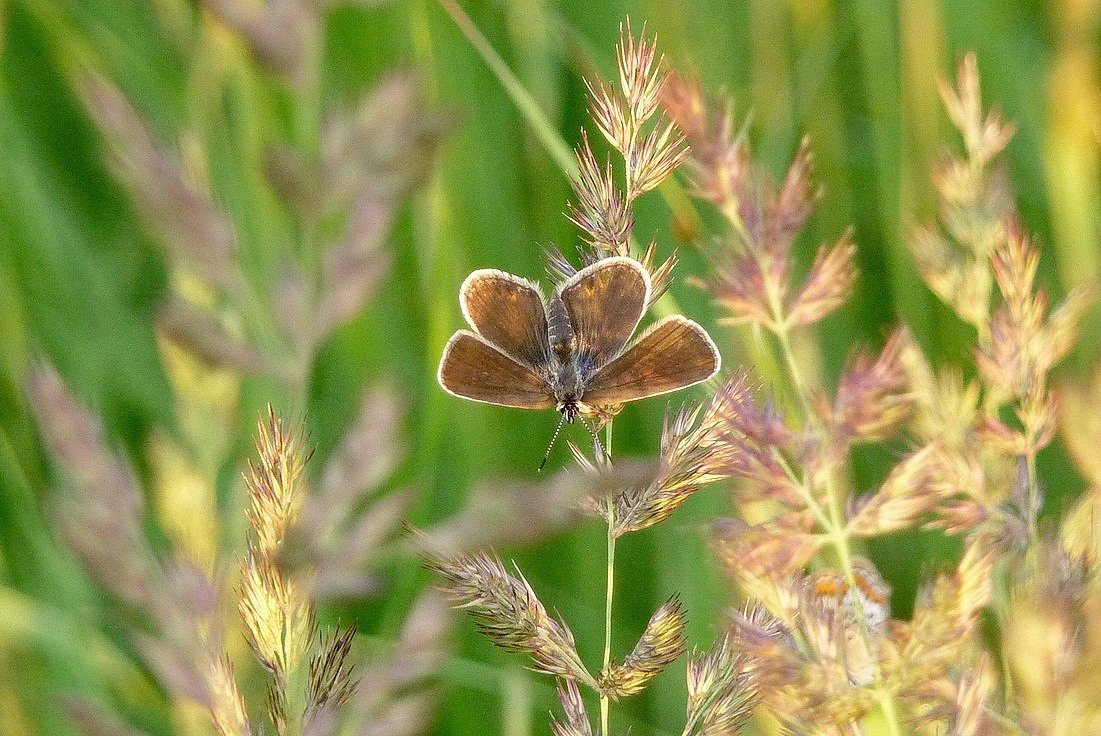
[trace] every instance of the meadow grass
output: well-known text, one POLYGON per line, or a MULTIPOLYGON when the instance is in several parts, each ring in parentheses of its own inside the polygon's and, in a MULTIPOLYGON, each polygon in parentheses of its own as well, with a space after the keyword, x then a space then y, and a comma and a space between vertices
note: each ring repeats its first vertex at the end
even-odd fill
MULTIPOLYGON (((531 478, 555 418, 469 404, 442 394, 433 377, 443 344, 460 321, 455 294, 466 272, 484 266, 540 278, 546 245, 572 252, 579 232, 563 214, 572 195, 561 152, 578 146, 583 126, 596 141, 583 80, 614 79, 619 25, 626 16, 658 37, 671 66, 708 93, 728 92, 759 167, 780 182, 807 135, 823 197, 791 250, 794 274, 806 275, 818 242, 835 242, 850 225, 858 274, 846 305, 787 346, 761 340, 768 327, 717 327, 727 310, 687 281, 713 273, 706 249, 724 226, 721 214, 686 198, 684 178, 634 202, 636 233, 679 260, 665 306, 701 321, 721 345, 726 366, 757 365, 754 381, 802 403, 815 385, 837 387, 854 344, 882 345, 890 325, 904 322, 932 365, 964 364, 960 377, 941 373, 935 385, 958 400, 981 373, 968 361, 976 333, 926 286, 911 247, 916 227, 944 213, 930 172, 944 150, 963 151, 938 98, 937 79, 956 80, 956 60, 975 51, 984 100, 1017 128, 1002 157, 1023 228, 1001 272, 1027 273, 1032 243, 1040 246, 1038 278, 1057 299, 1099 276, 1096 9, 1089 3, 1022 4, 1009 2, 495 3, 459 4, 516 77, 507 89, 444 7, 422 0, 381 6, 335 5, 317 22, 251 17, 246 3, 210 3, 17 0, 4 8, 0 133, 7 144, 0 165, 0 347, 4 368, 0 465, 2 535, 0 660, 21 674, 0 684, 5 733, 67 733, 108 713, 149 734, 210 733, 209 717, 166 683, 136 635, 161 629, 136 583, 110 588, 87 560, 107 543, 60 533, 66 501, 82 495, 25 387, 54 385, 40 366, 51 363, 77 400, 53 399, 63 418, 86 412, 102 421, 102 446, 85 441, 75 467, 93 474, 85 488, 103 495, 107 479, 133 475, 111 506, 94 494, 90 506, 106 524, 143 499, 128 533, 141 534, 151 570, 178 551, 210 574, 246 555, 244 462, 253 452, 256 418, 270 402, 289 424, 304 420, 314 455, 305 475, 316 489, 381 490, 365 505, 337 496, 339 507, 468 539, 479 523, 446 525, 487 503, 492 478, 531 478), (325 245, 339 243, 349 210, 362 213, 360 238, 379 230, 369 261, 341 260, 326 272, 325 245), (373 210, 340 184, 383 180, 385 206, 373 210), (310 178, 327 151, 348 178, 310 178), (349 124, 325 140, 319 133, 338 111, 349 124), (780 381, 793 363, 807 385, 801 390, 780 381), (373 420, 392 415, 392 427, 371 443, 373 420)), ((687 647, 711 647, 734 591, 707 545, 713 518, 732 515, 732 494, 720 483, 692 496, 668 521, 618 540, 610 651, 628 653, 654 612, 677 591, 687 647)), ((569 622, 582 662, 600 663, 605 642, 605 529, 568 514, 539 518, 592 490, 542 481, 499 485, 502 497, 528 513, 539 533, 478 540, 513 558, 542 599, 569 622)), ((545 732, 556 689, 462 624, 456 649, 437 677, 438 733, 545 732)), ((331 571, 320 622, 358 626, 364 664, 380 660, 407 636, 429 577, 400 544, 381 543, 367 565, 340 567, 340 534, 290 562, 331 571)), ((1090 529, 1082 478, 1098 483, 1084 439, 1096 424, 1085 380, 1098 348, 1095 310, 1078 348, 1056 373, 1070 441, 1025 454, 1024 508, 1042 487, 1045 505, 1039 526, 1025 520, 1025 538, 1036 538, 1069 510, 1066 529, 1090 529)), ((1048 651, 1036 632, 1096 616, 1079 587, 1043 587, 1073 575, 1034 544, 1036 574, 1000 610, 1023 655, 976 665, 957 689, 982 704, 994 670, 1028 672, 1028 652, 1048 651), (1034 604, 1054 597, 1067 604, 1052 609, 1034 604)), ((858 545, 888 586, 895 618, 936 609, 916 592, 932 571, 954 569, 963 545, 937 531, 903 529, 858 545)), ((678 663, 614 707, 613 722, 639 733, 680 733, 689 686, 678 663)), ((615 459, 659 454, 667 400, 628 407, 614 422, 615 459)), ((855 448, 845 482, 857 493, 877 489, 908 448, 855 448)), ((262 715, 266 682, 236 629, 228 653, 243 666, 244 699, 262 715)), ((1074 678, 1021 691, 1019 712, 1041 713, 1047 692, 1090 692, 1074 678)), ((879 700, 868 730, 885 734, 893 703, 879 700)), ((413 700, 399 722, 415 729, 430 703, 413 700)), ((864 562, 832 556, 850 586, 864 562)), ((840 496, 823 505, 824 529, 836 528, 840 496)), ((810 590, 842 589, 838 580, 811 578, 810 590)), ((762 622, 751 609, 738 629, 752 634, 762 622)), ((952 522, 973 519, 974 506, 958 505, 952 522)), ((356 517, 322 522, 347 531, 356 517)), ((573 464, 561 450, 550 468, 573 464)))

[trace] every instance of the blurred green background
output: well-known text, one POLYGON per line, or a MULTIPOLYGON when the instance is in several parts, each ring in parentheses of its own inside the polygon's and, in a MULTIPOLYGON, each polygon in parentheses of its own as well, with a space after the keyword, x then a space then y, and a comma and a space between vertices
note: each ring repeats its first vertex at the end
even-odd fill
MULTIPOLYGON (((211 170, 216 199, 237 222, 248 223, 250 276, 264 280, 265 249, 281 248, 284 224, 269 214, 258 175, 235 182, 283 127, 281 82, 223 43, 224 29, 188 0, 5 0, 0 9, 0 609, 0 734, 68 733, 54 702, 58 693, 79 692, 116 702, 150 734, 171 734, 163 697, 134 657, 124 616, 105 599, 51 529, 52 474, 23 389, 27 368, 38 355, 50 359, 82 401, 103 416, 110 437, 147 477, 152 471, 142 458, 151 431, 175 428, 177 400, 155 334, 154 316, 171 283, 161 250, 104 164, 102 141, 74 89, 82 70, 93 69, 112 79, 173 149, 184 131, 199 131, 197 149, 211 170)), ((906 245, 911 227, 936 216, 929 172, 942 145, 955 146, 935 89, 965 51, 976 51, 987 101, 1019 126, 1006 161, 1024 221, 1043 247, 1042 278, 1055 294, 1101 274, 1099 239, 1099 5, 1095 0, 763 0, 736 2, 481 0, 462 4, 569 147, 587 122, 584 77, 612 74, 619 23, 626 17, 654 34, 672 66, 731 96, 762 163, 780 177, 803 135, 809 136, 825 197, 798 249, 806 264, 813 246, 854 225, 861 272, 855 299, 819 329, 821 379, 828 387, 853 345, 881 342, 889 324, 905 320, 934 361, 967 364, 971 334, 925 290, 906 245)), ((497 477, 532 478, 557 417, 463 402, 441 392, 434 376, 442 345, 460 322, 456 290, 470 269, 488 267, 544 279, 542 248, 554 243, 571 253, 578 233, 562 214, 571 191, 561 168, 453 21, 435 2, 336 5, 325 21, 320 96, 330 105, 356 98, 396 66, 417 72, 430 108, 458 113, 424 184, 402 208, 389 242, 392 270, 368 307, 323 342, 302 396, 247 378, 230 408, 233 449, 219 475, 218 508, 226 520, 240 517, 239 497, 231 493, 260 408, 270 400, 289 416, 304 416, 322 458, 354 415, 360 391, 381 381, 397 388, 405 403, 404 459, 392 483, 420 491, 412 520, 425 525, 459 511, 473 485, 497 477)), ((621 540, 615 643, 624 652, 660 601, 680 590, 690 617, 690 644, 705 646, 717 631, 719 606, 732 595, 707 556, 706 522, 731 510, 729 489, 714 486, 697 495, 668 522, 621 540)), ((520 658, 497 652, 463 620, 458 655, 440 676, 444 699, 437 730, 445 734, 544 733, 554 694, 548 679, 524 671, 520 658)), ((517 561, 546 604, 567 618, 588 661, 599 661, 603 624, 603 528, 595 521, 526 549, 499 549, 517 561)), ((706 297, 683 280, 707 269, 694 243, 715 233, 674 229, 666 201, 655 192, 639 202, 637 236, 657 236, 661 255, 679 247, 681 262, 671 290, 684 312, 711 328, 732 371, 744 360, 706 297)), ((905 535, 876 543, 872 555, 895 588, 894 612, 906 615, 920 574, 955 553, 938 535, 905 535)), ((635 734, 679 732, 683 716, 683 668, 665 672, 650 693, 618 708, 635 734)), ((411 560, 396 565, 383 598, 325 614, 385 634, 426 579, 411 560)), ((616 456, 655 454, 664 410, 679 399, 631 405, 615 423, 616 456)), ((1052 509, 1080 487, 1060 448, 1041 456, 1052 509)), ((867 491, 893 457, 881 451, 858 457, 854 487, 867 491)), ((1087 323, 1084 347, 1064 370, 1080 370, 1097 351, 1097 316, 1087 323)), ((226 521, 222 545, 231 557, 243 548, 242 521, 226 521)), ((571 463, 560 446, 551 467, 571 463)))

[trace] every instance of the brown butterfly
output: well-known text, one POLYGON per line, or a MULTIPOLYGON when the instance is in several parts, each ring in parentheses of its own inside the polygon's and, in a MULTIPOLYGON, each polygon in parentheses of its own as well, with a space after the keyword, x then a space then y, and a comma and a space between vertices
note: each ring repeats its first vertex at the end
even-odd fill
POLYGON ((477 270, 470 274, 460 289, 460 308, 474 332, 459 329, 447 342, 437 376, 443 389, 456 396, 497 405, 529 409, 556 408, 569 423, 577 417, 593 415, 594 408, 645 398, 681 389, 711 378, 720 368, 720 355, 708 334, 699 324, 678 315, 660 320, 626 348, 651 298, 651 283, 648 273, 637 261, 626 257, 610 257, 587 266, 556 289, 547 303, 538 287, 527 280, 493 269, 477 270))

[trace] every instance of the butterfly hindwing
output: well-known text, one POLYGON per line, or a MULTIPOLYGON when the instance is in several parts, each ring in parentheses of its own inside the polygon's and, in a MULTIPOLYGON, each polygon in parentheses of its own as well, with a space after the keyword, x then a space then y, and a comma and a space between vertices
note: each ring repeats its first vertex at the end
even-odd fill
POLYGON ((460 290, 460 303, 464 316, 473 329, 490 343, 522 363, 535 367, 544 366, 549 360, 548 326, 542 295, 535 285, 522 278, 495 269, 485 269, 472 272, 464 282, 460 290))
POLYGON ((706 380, 719 370, 720 356, 712 340, 699 324, 680 316, 672 316, 660 321, 648 330, 620 356, 597 372, 584 392, 583 401, 592 406, 608 405, 645 398, 681 389, 706 380))
POLYGON ((536 409, 553 408, 557 403, 543 376, 531 368, 521 364, 475 333, 463 330, 455 333, 445 347, 438 372, 440 386, 452 394, 476 401, 518 408, 536 409))
POLYGON ((593 368, 598 368, 617 357, 634 332, 650 298, 651 286, 647 272, 637 261, 626 257, 617 256, 601 260, 583 269, 563 284, 559 291, 575 335, 574 353, 590 357, 593 368))

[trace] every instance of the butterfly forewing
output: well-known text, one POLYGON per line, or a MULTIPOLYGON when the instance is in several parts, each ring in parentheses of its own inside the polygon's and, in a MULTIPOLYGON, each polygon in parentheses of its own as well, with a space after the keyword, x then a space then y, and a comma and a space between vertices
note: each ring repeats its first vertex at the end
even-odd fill
POLYGON ((464 330, 454 334, 445 347, 439 370, 438 379, 442 387, 452 394, 477 401, 518 408, 539 409, 555 407, 557 403, 544 378, 529 367, 523 365, 496 348, 480 336, 464 330))
POLYGON ((580 271, 561 287, 560 294, 571 322, 576 341, 574 353, 589 355, 594 367, 598 368, 618 356, 637 327, 650 296, 651 287, 648 274, 638 262, 626 257, 611 257, 597 262, 580 271))
POLYGON ((460 304, 466 320, 480 335, 499 349, 523 363, 536 367, 544 366, 549 359, 548 325, 542 296, 537 287, 525 280, 498 270, 486 269, 472 272, 460 289, 460 304))
POLYGON ((625 352, 597 373, 585 391, 583 401, 591 407, 636 400, 677 390, 707 380, 719 370, 720 356, 714 344, 704 329, 694 322, 678 315, 660 321, 647 331, 625 352))

